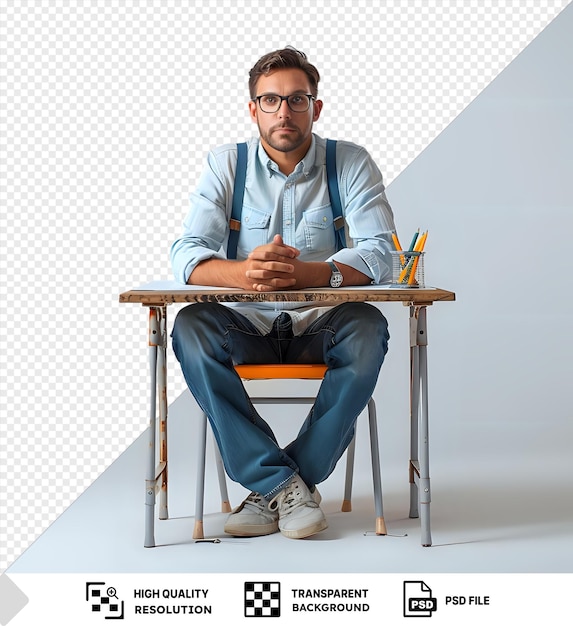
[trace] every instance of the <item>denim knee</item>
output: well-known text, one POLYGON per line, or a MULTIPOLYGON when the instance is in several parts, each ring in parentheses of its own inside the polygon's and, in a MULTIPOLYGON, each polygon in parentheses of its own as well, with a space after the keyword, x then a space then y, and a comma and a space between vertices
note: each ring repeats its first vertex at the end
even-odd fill
POLYGON ((212 338, 216 334, 217 326, 216 320, 217 316, 214 313, 213 305, 209 303, 197 303, 186 307, 179 311, 175 319, 171 335, 174 352, 178 355, 178 347, 182 346, 206 349, 209 343, 206 338, 212 338))
POLYGON ((197 320, 200 324, 205 314, 211 311, 211 315, 208 315, 207 318, 212 317, 213 304, 208 303, 199 303, 195 304, 189 305, 179 311, 175 319, 174 326, 174 334, 182 324, 186 327, 194 327, 197 320))
POLYGON ((352 334, 353 341, 357 341, 363 343, 365 347, 370 347, 376 345, 383 349, 384 354, 387 350, 387 345, 390 337, 386 318, 378 308, 370 304, 362 302, 344 303, 338 307, 343 326, 352 334))

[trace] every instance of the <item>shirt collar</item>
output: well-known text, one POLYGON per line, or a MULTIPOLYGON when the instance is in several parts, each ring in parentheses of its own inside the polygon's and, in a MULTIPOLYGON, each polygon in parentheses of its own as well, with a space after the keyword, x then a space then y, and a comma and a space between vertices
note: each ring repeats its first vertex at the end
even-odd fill
MULTIPOLYGON (((315 164, 316 156, 316 139, 313 133, 310 147, 306 154, 296 167, 293 173, 304 173, 305 177, 309 177, 315 164)), ((262 144, 259 139, 258 152, 258 157, 262 166, 266 168, 269 178, 279 171, 279 167, 267 154, 262 144)))

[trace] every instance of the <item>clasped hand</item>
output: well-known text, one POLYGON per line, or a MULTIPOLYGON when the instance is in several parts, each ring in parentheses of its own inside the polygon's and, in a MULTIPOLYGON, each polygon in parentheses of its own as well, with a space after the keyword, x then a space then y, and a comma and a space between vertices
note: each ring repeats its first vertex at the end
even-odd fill
POLYGON ((293 247, 286 245, 280 235, 275 235, 271 243, 259 246, 252 251, 244 262, 246 265, 245 276, 252 284, 253 289, 259 291, 272 291, 292 288, 297 285, 297 279, 300 275, 303 263, 297 258, 301 252, 293 247))

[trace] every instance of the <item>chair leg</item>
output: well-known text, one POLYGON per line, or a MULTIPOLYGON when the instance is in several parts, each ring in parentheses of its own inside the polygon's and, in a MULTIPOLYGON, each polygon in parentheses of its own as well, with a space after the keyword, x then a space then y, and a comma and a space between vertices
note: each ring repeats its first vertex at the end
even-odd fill
POLYGON ((376 520, 376 535, 386 535, 387 531, 383 514, 383 507, 379 450, 376 409, 374 400, 371 398, 368 403, 368 408, 370 435, 373 480, 376 520))
POLYGON ((197 452, 197 470, 196 493, 195 516, 195 522, 193 534, 194 539, 204 539, 203 522, 204 496, 205 478, 206 450, 207 416, 203 413, 200 419, 198 436, 197 441, 198 445, 197 452))
POLYGON ((344 497, 341 509, 342 512, 350 512, 352 509, 351 501, 353 477, 356 440, 356 435, 354 435, 347 449, 346 458, 346 473, 345 484, 344 497))
POLYGON ((226 513, 231 512, 231 508, 228 493, 226 479, 226 475, 220 451, 216 440, 213 438, 214 442, 215 460, 217 469, 221 499, 221 512, 226 513))

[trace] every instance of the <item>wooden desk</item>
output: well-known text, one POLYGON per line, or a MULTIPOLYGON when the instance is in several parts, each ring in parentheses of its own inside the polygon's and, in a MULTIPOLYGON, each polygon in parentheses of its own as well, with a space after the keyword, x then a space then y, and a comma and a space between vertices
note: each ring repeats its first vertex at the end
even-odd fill
POLYGON ((168 519, 167 494, 167 414, 168 408, 166 384, 167 373, 167 306, 171 304, 205 302, 314 302, 333 304, 345 302, 400 302, 409 308, 410 362, 410 446, 409 478, 410 484, 410 518, 420 518, 422 546, 431 546, 430 511, 431 497, 429 467, 429 423, 428 418, 427 331, 426 308, 436 302, 455 300, 455 293, 437 288, 394 288, 379 286, 283 291, 266 293, 204 286, 184 286, 177 283, 161 281, 119 294, 120 303, 138 303, 149 308, 150 406, 149 450, 146 481, 145 520, 145 547, 155 547, 154 531, 156 491, 160 487, 159 519, 168 519), (156 465, 157 429, 159 434, 159 461, 156 465), (157 406, 159 410, 159 420, 157 424, 157 406))

